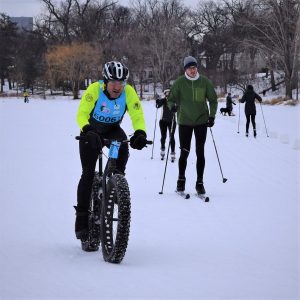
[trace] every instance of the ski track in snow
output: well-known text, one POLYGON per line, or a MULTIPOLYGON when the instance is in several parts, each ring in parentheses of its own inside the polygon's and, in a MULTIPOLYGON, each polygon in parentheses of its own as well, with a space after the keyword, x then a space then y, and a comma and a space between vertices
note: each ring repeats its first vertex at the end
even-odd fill
MULTIPOLYGON (((176 136, 176 161, 168 164, 163 196, 157 193, 161 190, 165 161, 160 161, 159 150, 160 131, 157 121, 154 157, 151 161, 152 145, 141 151, 131 150, 126 172, 131 191, 132 205, 132 218, 129 244, 124 261, 119 265, 105 263, 100 252, 94 253, 83 253, 74 235, 74 210, 72 206, 76 204, 76 190, 81 170, 77 142, 74 138, 78 133, 75 117, 79 101, 57 99, 47 100, 30 99, 30 104, 24 104, 21 98, 0 100, 0 163, 1 200, 0 299, 229 299, 300 299, 299 284, 299 191, 300 149, 294 149, 299 135, 300 107, 274 106, 263 106, 269 137, 267 137, 260 110, 257 106, 257 139, 253 138, 250 124, 250 138, 244 137, 245 123, 242 104, 238 134, 238 108, 234 117, 221 116, 218 112, 213 132, 224 176, 229 180, 223 183, 215 151, 209 129, 207 134, 205 179, 204 184, 211 202, 207 203, 194 197, 196 176, 194 138, 188 161, 186 191, 192 195, 188 201, 175 194, 179 153, 177 131, 176 136)), ((146 119, 148 138, 152 140, 156 108, 153 101, 144 101, 143 105, 146 119)), ((128 134, 133 133, 130 120, 126 115, 122 126, 128 134)))

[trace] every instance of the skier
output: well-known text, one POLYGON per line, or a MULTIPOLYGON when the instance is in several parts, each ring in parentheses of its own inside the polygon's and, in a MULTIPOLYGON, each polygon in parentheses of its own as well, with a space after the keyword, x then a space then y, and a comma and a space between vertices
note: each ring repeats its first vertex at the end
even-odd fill
POLYGON ((29 95, 29 93, 25 90, 27 89, 24 89, 23 94, 24 99, 24 103, 29 103, 29 97, 28 99, 29 95))
POLYGON ((232 114, 233 107, 232 104, 235 105, 237 104, 232 100, 231 93, 228 93, 227 97, 226 98, 226 107, 228 111, 229 116, 233 115, 232 114))
POLYGON ((165 145, 167 134, 167 129, 169 132, 170 143, 171 149, 171 162, 175 162, 175 141, 174 136, 176 128, 176 120, 174 119, 173 129, 172 126, 172 122, 174 113, 172 113, 167 104, 169 93, 170 95, 170 89, 166 89, 163 93, 164 93, 164 98, 156 100, 156 107, 158 108, 162 107, 161 119, 160 119, 159 123, 161 134, 161 150, 160 155, 161 153, 161 158, 163 161, 165 154, 165 145))
MULTIPOLYGON (((78 185, 77 198, 75 229, 76 238, 83 240, 87 237, 88 231, 88 212, 92 186, 96 163, 99 152, 103 146, 101 140, 104 138, 109 139, 126 140, 127 137, 124 131, 120 126, 125 112, 128 111, 135 132, 130 139, 130 146, 135 149, 142 150, 146 145, 146 130, 144 116, 141 103, 136 92, 132 86, 126 83, 130 73, 128 69, 122 62, 112 61, 105 63, 102 74, 105 79, 90 84, 81 99, 77 114, 77 122, 80 128, 80 135, 85 137, 86 141, 80 140, 79 145, 80 156, 82 167, 82 174, 78 185)), ((121 144, 119 151, 119 156, 116 163, 116 166, 119 172, 124 174, 129 155, 128 144, 121 144)))
POLYGON ((217 96, 212 83, 208 78, 198 73, 198 67, 197 60, 191 56, 184 57, 184 75, 179 77, 172 86, 168 102, 168 106, 173 112, 177 112, 177 116, 179 136, 180 146, 181 151, 178 165, 179 167, 179 173, 177 183, 177 192, 184 192, 186 180, 185 174, 187 163, 187 159, 190 151, 192 135, 194 131, 196 146, 196 150, 197 160, 196 164, 197 174, 196 189, 197 193, 201 195, 206 193, 203 183, 203 178, 205 163, 204 149, 207 133, 207 127, 212 127, 214 124, 215 116, 217 109, 217 96), (210 103, 208 108, 207 101, 210 103))
POLYGON ((245 103, 246 126, 246 137, 250 136, 249 135, 249 131, 250 117, 253 128, 254 137, 258 136, 257 135, 256 130, 256 125, 255 121, 256 111, 255 99, 256 99, 260 102, 262 102, 262 98, 257 94, 254 91, 254 89, 252 85, 248 85, 246 90, 241 100, 240 101, 241 103, 245 103))

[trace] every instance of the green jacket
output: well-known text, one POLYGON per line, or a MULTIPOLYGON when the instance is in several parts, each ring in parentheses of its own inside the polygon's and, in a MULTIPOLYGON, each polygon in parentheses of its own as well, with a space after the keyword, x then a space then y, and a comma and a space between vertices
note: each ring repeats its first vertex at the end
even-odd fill
POLYGON ((211 82, 206 76, 200 75, 199 79, 193 81, 188 79, 183 75, 176 80, 172 86, 169 98, 168 99, 168 107, 171 108, 176 103, 177 107, 178 105, 177 116, 178 124, 183 125, 188 125, 193 126, 207 123, 209 117, 215 117, 217 109, 217 96, 213 86, 211 82), (208 108, 207 100, 210 103, 208 108))
MULTIPOLYGON (((77 113, 77 123, 80 129, 81 129, 86 125, 91 123, 91 117, 98 100, 100 92, 100 89, 104 91, 104 83, 98 81, 89 85, 89 86, 82 96, 77 113)), ((128 84, 124 87, 126 103, 126 109, 131 119, 133 128, 135 130, 142 130, 146 132, 146 127, 145 122, 144 115, 141 103, 138 96, 136 92, 132 86, 128 84)), ((118 123, 108 124, 97 122, 93 120, 96 128, 99 132, 104 131, 113 126, 121 122, 121 119, 118 123)), ((113 101, 112 99, 108 101, 113 101)))

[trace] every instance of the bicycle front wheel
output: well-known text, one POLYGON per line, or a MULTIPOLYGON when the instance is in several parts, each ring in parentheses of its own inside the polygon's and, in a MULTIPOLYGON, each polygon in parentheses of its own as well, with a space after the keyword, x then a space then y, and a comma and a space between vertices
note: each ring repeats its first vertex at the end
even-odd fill
POLYGON ((106 195, 103 203, 101 215, 101 227, 102 249, 104 260, 113 263, 120 263, 123 259, 127 248, 130 229, 131 209, 130 194, 129 187, 126 179, 123 175, 115 174, 108 179, 106 186, 106 195))

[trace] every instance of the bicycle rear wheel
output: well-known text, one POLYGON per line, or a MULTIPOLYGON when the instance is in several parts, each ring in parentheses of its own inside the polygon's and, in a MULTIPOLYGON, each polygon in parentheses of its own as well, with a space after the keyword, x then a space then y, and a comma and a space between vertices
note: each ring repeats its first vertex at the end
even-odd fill
POLYGON ((130 194, 129 187, 126 178, 120 174, 113 174, 108 180, 106 186, 106 196, 103 202, 101 217, 102 252, 105 261, 113 263, 120 263, 123 259, 127 248, 130 229, 131 209, 130 194))

